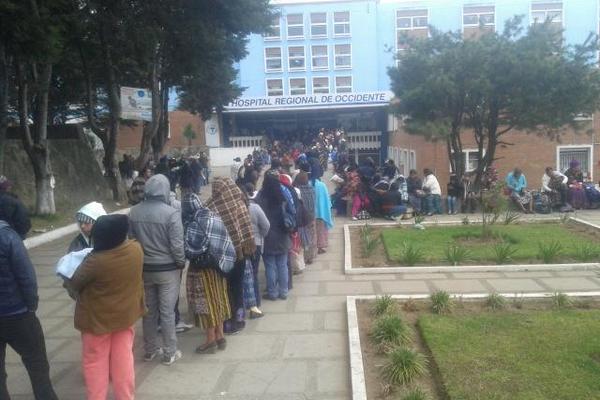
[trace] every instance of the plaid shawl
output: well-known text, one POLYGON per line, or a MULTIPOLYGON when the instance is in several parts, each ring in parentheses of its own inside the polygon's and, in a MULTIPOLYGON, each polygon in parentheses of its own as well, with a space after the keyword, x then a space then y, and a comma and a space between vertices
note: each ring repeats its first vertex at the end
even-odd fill
POLYGON ((219 214, 231 238, 236 251, 238 261, 243 258, 252 256, 256 249, 250 216, 244 199, 244 195, 236 184, 229 178, 214 178, 212 185, 212 196, 206 203, 206 207, 219 214))
POLYGON ((199 208, 195 213, 192 221, 188 224, 185 236, 185 250, 187 258, 192 259, 207 254, 211 255, 218 263, 219 269, 224 272, 230 272, 236 259, 235 249, 224 224, 219 216, 200 204, 199 208))
POLYGON ((195 214, 202 206, 201 200, 198 195, 190 191, 184 192, 181 202, 181 206, 182 220, 183 226, 185 231, 187 227, 193 220, 195 214))

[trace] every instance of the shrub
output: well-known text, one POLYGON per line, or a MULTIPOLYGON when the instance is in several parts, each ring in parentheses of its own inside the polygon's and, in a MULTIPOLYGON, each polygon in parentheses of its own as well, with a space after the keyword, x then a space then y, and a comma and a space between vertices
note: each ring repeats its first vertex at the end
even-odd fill
POLYGON ((452 300, 449 294, 445 291, 437 291, 430 295, 430 298, 432 311, 437 314, 445 314, 450 313, 453 305, 452 300))
POLYGON ((521 214, 509 208, 505 211, 503 222, 505 226, 506 225, 513 224, 518 222, 521 216, 521 214))
POLYGON ((494 261, 499 265, 508 263, 512 261, 512 256, 516 253, 517 249, 513 247, 510 243, 499 243, 493 246, 494 254, 494 261))
POLYGON ((414 224, 420 224, 425 221, 425 217, 422 215, 415 215, 414 220, 414 224))
POLYGON ((469 250, 464 247, 454 244, 450 244, 445 250, 445 258, 450 264, 454 266, 459 265, 464 262, 468 260, 470 254, 469 250))
POLYGON ((363 257, 368 258, 372 255, 379 245, 380 241, 379 242, 379 237, 374 234, 372 228, 369 224, 366 224, 360 228, 360 234, 362 249, 363 257))
POLYGON ((394 299, 389 295, 384 295, 376 298, 374 305, 372 309, 372 313, 375 317, 379 317, 385 314, 388 314, 396 310, 396 303, 394 299))
POLYGON ((593 244, 589 243, 585 243, 577 247, 575 257, 579 261, 586 262, 591 261, 600 257, 600 248, 593 244))
POLYGON ((425 257, 424 253, 421 248, 416 247, 411 243, 403 242, 402 247, 400 255, 399 260, 403 265, 412 266, 418 263, 423 261, 425 257))
POLYGON ((573 302, 571 298, 565 294, 560 292, 555 292, 552 297, 553 304, 556 309, 563 309, 570 308, 573 304, 573 302))
POLYGON ((542 260, 546 264, 551 263, 555 260, 562 250, 562 244, 556 240, 548 243, 543 243, 541 241, 538 245, 538 258, 542 260))
POLYGON ((560 223, 564 224, 568 223, 571 217, 568 213, 561 213, 560 216, 560 223))
POLYGON ((430 399, 429 395, 424 391, 418 387, 416 387, 403 397, 402 396, 402 400, 426 400, 430 399))
POLYGON ((471 223, 471 222, 468 216, 465 216, 461 221, 462 225, 470 225, 471 223))
POLYGON ((426 371, 427 367, 427 360, 424 355, 412 350, 400 346, 388 354, 388 361, 383 367, 382 375, 387 382, 393 385, 402 385, 410 383, 416 378, 423 375, 426 371))
POLYGON ((486 299, 485 303, 487 307, 494 311, 504 309, 506 305, 506 299, 502 296, 496 293, 491 293, 486 299))
POLYGON ((403 302, 402 305, 402 309, 407 312, 414 312, 418 310, 418 306, 415 300, 411 298, 409 298, 409 299, 403 302))
POLYGON ((380 346, 381 351, 387 349, 385 348, 408 344, 411 340, 411 333, 410 329, 402 320, 398 315, 384 315, 375 321, 370 333, 370 336, 375 345, 380 346))

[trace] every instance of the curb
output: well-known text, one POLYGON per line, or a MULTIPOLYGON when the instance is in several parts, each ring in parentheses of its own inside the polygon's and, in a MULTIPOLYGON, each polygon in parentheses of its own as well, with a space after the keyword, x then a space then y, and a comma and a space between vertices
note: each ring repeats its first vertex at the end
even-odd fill
MULTIPOLYGON (((78 232, 79 228, 77 224, 74 223, 69 225, 41 234, 37 236, 25 239, 23 242, 25 246, 28 250, 51 242, 61 238, 68 235, 78 232)), ((124 208, 109 214, 128 214, 131 208, 124 208)))

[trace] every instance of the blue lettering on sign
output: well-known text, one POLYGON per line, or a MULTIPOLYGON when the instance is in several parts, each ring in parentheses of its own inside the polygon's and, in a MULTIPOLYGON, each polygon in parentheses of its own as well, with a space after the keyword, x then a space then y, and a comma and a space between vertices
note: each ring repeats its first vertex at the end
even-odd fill
POLYGON ((145 96, 145 92, 143 90, 139 90, 138 93, 138 97, 143 97, 145 96))
POLYGON ((389 101, 388 93, 382 92, 375 92, 373 93, 351 93, 312 95, 301 96, 303 95, 251 98, 240 98, 232 101, 227 108, 233 109, 262 108, 266 108, 274 106, 291 106, 318 105, 353 104, 362 104, 385 103, 389 101))

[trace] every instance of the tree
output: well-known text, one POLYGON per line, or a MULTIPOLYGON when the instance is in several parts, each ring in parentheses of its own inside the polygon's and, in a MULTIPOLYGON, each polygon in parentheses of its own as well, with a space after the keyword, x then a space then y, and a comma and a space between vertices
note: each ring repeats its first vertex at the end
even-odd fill
POLYGON ((193 128, 191 124, 187 124, 183 132, 183 136, 188 139, 188 146, 191 147, 192 145, 192 140, 197 138, 197 135, 193 128))
POLYGON ((465 162, 462 152, 462 137, 473 134, 480 161, 476 171, 475 184, 477 188, 486 169, 495 161, 497 145, 513 145, 503 140, 506 134, 514 130, 537 133, 551 139, 558 138, 566 127, 582 128, 577 116, 594 113, 600 107, 600 74, 596 67, 597 38, 591 35, 583 44, 571 46, 564 44, 561 32, 549 21, 522 29, 522 17, 515 17, 507 22, 502 32, 487 32, 474 39, 465 39, 458 33, 442 33, 433 29, 428 39, 404 38, 410 47, 402 56, 398 67, 389 69, 393 90, 399 101, 398 112, 404 116, 408 132, 446 141, 452 171, 460 176, 465 172, 465 162))

